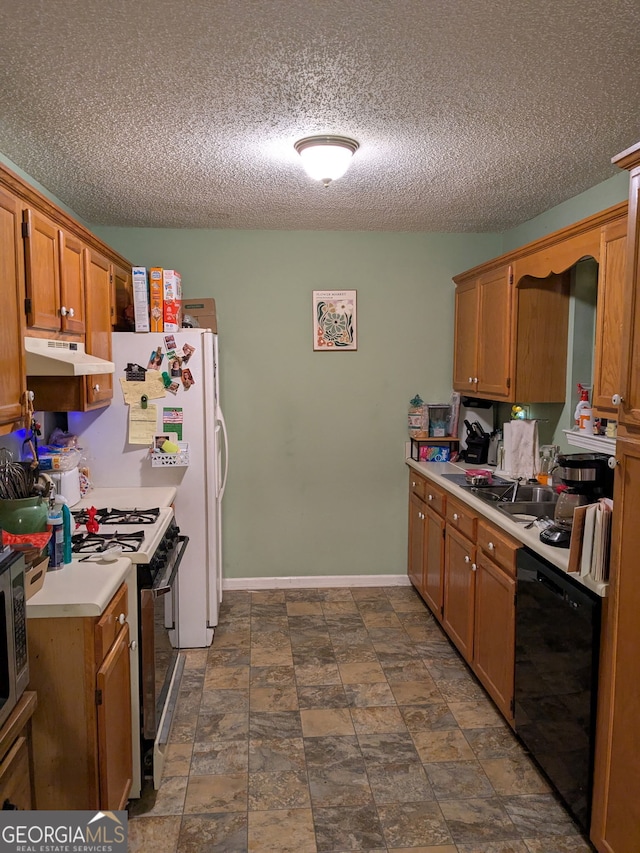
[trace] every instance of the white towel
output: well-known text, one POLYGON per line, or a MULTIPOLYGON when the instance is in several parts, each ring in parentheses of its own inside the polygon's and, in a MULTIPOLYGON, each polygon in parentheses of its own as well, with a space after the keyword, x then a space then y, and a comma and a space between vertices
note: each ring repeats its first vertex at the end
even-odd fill
POLYGON ((511 465, 510 470, 513 477, 519 477, 529 479, 535 478, 538 468, 539 447, 538 442, 538 426, 536 420, 515 419, 510 422, 511 465))

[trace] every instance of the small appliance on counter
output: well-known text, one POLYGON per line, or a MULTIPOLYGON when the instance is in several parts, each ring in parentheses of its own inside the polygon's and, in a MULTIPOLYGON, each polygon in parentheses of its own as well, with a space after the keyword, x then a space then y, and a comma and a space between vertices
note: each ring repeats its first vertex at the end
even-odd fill
POLYGON ((553 523, 540 532, 540 540, 546 544, 558 547, 569 548, 573 522, 573 514, 576 507, 595 502, 602 497, 612 497, 613 473, 608 464, 609 457, 605 454, 593 453, 576 453, 557 456, 557 466, 553 473, 566 487, 561 493, 556 504, 553 523))

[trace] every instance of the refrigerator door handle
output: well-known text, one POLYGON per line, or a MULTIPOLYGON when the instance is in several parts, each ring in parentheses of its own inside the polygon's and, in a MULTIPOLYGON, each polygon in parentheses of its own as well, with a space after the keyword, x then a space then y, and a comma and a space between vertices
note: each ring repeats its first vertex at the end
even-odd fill
POLYGON ((217 499, 222 500, 227 482, 229 458, 228 443, 226 424, 223 413, 220 407, 218 405, 217 414, 217 418, 222 427, 224 438, 224 451, 225 455, 224 464, 224 476, 217 499))

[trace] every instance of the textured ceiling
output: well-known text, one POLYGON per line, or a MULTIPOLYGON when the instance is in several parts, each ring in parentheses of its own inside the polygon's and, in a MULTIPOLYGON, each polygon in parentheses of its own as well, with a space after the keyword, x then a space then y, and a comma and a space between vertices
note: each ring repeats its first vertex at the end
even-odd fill
POLYGON ((617 173, 609 159, 640 139, 640 3, 636 0, 353 0, 34 0, 22 3, 0 0, 0 151, 91 224, 151 227, 445 231, 500 231, 515 226, 617 173), (315 132, 353 136, 361 145, 346 176, 326 189, 305 177, 292 143, 315 132))

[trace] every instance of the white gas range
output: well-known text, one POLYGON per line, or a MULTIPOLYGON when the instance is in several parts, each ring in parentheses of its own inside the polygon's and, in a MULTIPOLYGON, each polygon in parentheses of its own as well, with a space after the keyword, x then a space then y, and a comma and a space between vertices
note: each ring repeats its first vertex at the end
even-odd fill
POLYGON ((74 562, 108 560, 126 556, 135 566, 137 579, 136 602, 139 680, 140 688, 137 731, 142 733, 139 747, 145 775, 153 775, 155 788, 159 786, 164 756, 184 663, 184 655, 179 655, 178 596, 178 570, 189 539, 181 534, 175 522, 173 509, 170 505, 175 498, 175 488, 157 488, 115 489, 95 489, 72 507, 72 557, 74 562))

